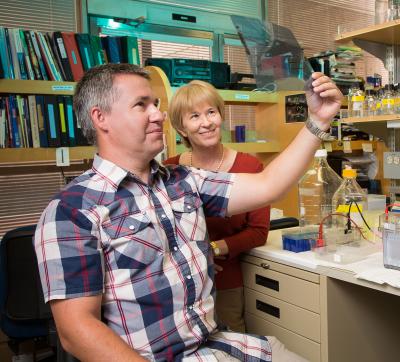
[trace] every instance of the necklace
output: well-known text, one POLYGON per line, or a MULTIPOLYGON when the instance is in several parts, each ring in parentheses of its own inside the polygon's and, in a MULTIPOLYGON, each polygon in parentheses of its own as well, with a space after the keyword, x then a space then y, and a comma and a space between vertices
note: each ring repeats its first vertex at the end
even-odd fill
MULTIPOLYGON (((214 172, 218 172, 220 169, 224 160, 225 150, 225 149, 222 145, 222 153, 221 158, 216 169, 215 168, 214 172)), ((191 167, 193 166, 192 155, 192 151, 189 151, 189 166, 191 167)))

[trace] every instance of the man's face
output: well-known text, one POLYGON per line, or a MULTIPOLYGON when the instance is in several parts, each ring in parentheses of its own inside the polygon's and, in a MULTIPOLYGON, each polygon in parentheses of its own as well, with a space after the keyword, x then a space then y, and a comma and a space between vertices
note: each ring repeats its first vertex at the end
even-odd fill
POLYGON ((148 80, 138 75, 117 75, 114 80, 114 84, 118 97, 112 105, 109 113, 104 115, 107 121, 107 126, 106 147, 113 147, 113 152, 121 150, 121 155, 126 154, 140 158, 146 161, 150 160, 163 149, 163 127, 164 117, 158 108, 158 100, 154 96, 148 80))

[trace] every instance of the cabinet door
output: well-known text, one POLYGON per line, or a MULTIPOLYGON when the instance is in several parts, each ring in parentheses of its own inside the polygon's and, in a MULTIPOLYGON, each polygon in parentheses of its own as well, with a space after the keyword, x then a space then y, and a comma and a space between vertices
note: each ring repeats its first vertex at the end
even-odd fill
POLYGON ((308 281, 283 273, 268 269, 267 270, 252 264, 242 263, 242 269, 245 286, 278 299, 280 299, 314 312, 319 313, 320 309, 319 284, 308 281))
POLYGON ((319 343, 321 339, 320 320, 320 315, 283 301, 258 292, 247 288, 245 288, 245 311, 278 325, 283 327, 312 340, 319 343))
POLYGON ((297 334, 287 329, 259 317, 251 313, 245 313, 245 319, 247 331, 250 333, 254 333, 259 335, 274 336, 278 338, 285 346, 287 348, 312 362, 320 362, 320 344, 297 334))

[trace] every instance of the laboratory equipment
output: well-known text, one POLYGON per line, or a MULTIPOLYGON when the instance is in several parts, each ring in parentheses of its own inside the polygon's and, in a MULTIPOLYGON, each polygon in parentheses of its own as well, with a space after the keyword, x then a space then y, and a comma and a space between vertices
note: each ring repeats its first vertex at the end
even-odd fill
MULTIPOLYGON (((299 204, 300 226, 303 227, 309 225, 319 225, 324 217, 332 213, 332 198, 335 192, 339 187, 342 180, 332 168, 327 164, 327 152, 324 148, 316 151, 314 161, 311 167, 302 178, 299 183, 299 204)), ((328 218, 325 224, 328 228, 331 224, 331 218, 328 218)))
POLYGON ((400 214, 399 210, 393 210, 389 212, 387 207, 385 213, 381 215, 380 220, 380 230, 382 231, 383 247, 383 263, 386 268, 396 269, 400 270, 400 214))

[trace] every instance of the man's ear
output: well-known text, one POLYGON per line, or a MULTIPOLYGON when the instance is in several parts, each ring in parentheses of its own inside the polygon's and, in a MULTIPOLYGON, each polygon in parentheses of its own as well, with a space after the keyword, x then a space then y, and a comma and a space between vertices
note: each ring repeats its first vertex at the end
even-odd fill
POLYGON ((99 107, 96 106, 91 109, 91 113, 90 114, 93 124, 96 129, 104 131, 108 131, 108 123, 104 113, 99 107))

